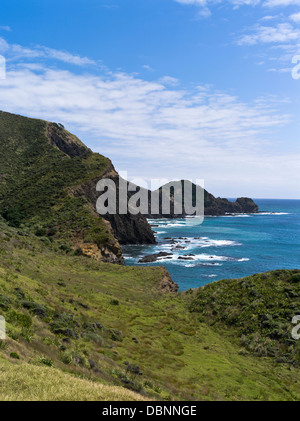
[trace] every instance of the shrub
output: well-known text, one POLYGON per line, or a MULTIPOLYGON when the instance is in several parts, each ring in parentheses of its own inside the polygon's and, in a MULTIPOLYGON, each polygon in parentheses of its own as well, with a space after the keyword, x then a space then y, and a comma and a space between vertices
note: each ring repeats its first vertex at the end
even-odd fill
POLYGON ((14 310, 10 310, 6 317, 7 322, 13 324, 11 325, 19 326, 23 328, 29 328, 31 327, 32 323, 31 317, 27 314, 21 313, 14 310))
POLYGON ((98 334, 94 333, 88 333, 86 336, 87 339, 92 341, 97 344, 97 345, 102 346, 104 342, 102 337, 98 334))
POLYGON ((54 362, 50 359, 47 358, 43 356, 41 356, 37 358, 38 362, 47 366, 52 367, 54 366, 54 362))
POLYGON ((5 341, 1 340, 0 341, 0 349, 5 350, 7 347, 7 345, 5 341))
POLYGON ((37 316, 41 318, 42 318, 46 317, 48 312, 47 309, 47 308, 40 304, 34 302, 28 301, 22 301, 21 304, 22 306, 30 311, 37 316))
POLYGON ((119 301, 116 299, 111 299, 110 302, 111 305, 116 305, 114 306, 119 305, 119 301))
POLYGON ((0 295, 0 308, 5 311, 7 311, 10 307, 11 302, 10 298, 4 295, 0 295))
POLYGON ((45 228, 37 228, 35 232, 35 235, 39 237, 43 237, 46 236, 47 232, 45 228))
POLYGON ((72 354, 70 352, 66 351, 67 352, 62 352, 60 358, 61 360, 64 364, 69 365, 73 363, 73 361, 72 354))

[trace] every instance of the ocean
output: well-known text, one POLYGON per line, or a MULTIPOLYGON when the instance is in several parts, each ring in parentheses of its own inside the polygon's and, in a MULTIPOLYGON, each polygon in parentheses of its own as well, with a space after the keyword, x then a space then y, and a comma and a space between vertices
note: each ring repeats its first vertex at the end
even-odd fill
POLYGON ((146 265, 137 262, 140 258, 148 254, 153 254, 162 251, 174 254, 161 258, 155 262, 146 264, 151 266, 163 265, 168 269, 174 281, 178 283, 180 290, 186 290, 190 288, 196 288, 217 280, 231 278, 238 278, 261 272, 278 269, 300 269, 300 200, 254 199, 258 205, 260 213, 256 214, 240 214, 217 217, 205 217, 203 223, 199 224, 195 218, 149 220, 155 232, 157 243, 156 245, 123 246, 123 252, 127 265, 146 265), (178 259, 181 255, 185 260, 178 259))

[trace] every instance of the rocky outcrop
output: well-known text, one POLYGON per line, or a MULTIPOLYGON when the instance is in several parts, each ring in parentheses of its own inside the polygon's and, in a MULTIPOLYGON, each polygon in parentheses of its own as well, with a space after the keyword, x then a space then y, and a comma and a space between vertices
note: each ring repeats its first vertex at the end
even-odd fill
POLYGON ((63 126, 56 123, 48 123, 47 121, 46 128, 46 135, 50 144, 56 147, 67 155, 72 158, 79 156, 87 152, 91 152, 92 151, 88 148, 74 135, 65 130, 63 126))
POLYGON ((158 288, 160 292, 167 293, 175 293, 177 292, 179 288, 177 284, 173 281, 171 276, 167 270, 163 267, 161 267, 162 271, 163 271, 163 275, 158 285, 158 288))
POLYGON ((116 247, 120 249, 118 250, 114 250, 114 252, 110 249, 112 248, 104 247, 99 247, 96 245, 92 243, 79 243, 78 246, 78 250, 81 254, 99 261, 102 261, 107 263, 111 263, 124 264, 124 260, 120 246, 116 247))
POLYGON ((165 258, 169 259, 174 254, 172 253, 164 252, 160 252, 158 253, 144 256, 140 259, 139 259, 138 263, 150 263, 155 262, 161 258, 165 258))

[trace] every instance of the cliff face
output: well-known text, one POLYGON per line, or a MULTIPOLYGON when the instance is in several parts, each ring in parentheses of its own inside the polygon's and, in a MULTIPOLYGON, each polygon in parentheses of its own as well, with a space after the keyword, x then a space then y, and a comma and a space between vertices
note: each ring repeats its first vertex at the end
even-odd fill
MULTIPOLYGON (((140 214, 134 215, 130 212, 125 215, 116 214, 112 215, 108 214, 101 216, 107 221, 108 221, 113 231, 116 238, 120 244, 155 244, 155 237, 145 215, 140 214)), ((106 179, 107 178, 114 181, 116 188, 116 200, 117 210, 119 207, 119 184, 120 176, 116 171, 112 163, 110 163, 100 177, 91 180, 79 186, 73 191, 73 195, 81 197, 84 196, 94 205, 95 205, 100 194, 100 193, 96 191, 96 185, 100 178, 106 179)), ((130 200, 130 192, 127 195, 127 200, 130 200)), ((93 206, 95 213, 97 209, 93 206)))
POLYGON ((62 249, 73 248, 98 260, 116 263, 124 263, 119 241, 123 243, 154 243, 154 237, 145 216, 119 215, 104 219, 96 212, 96 202, 97 198, 96 185, 100 178, 110 176, 114 178, 118 177, 110 160, 99 154, 94 153, 75 136, 64 129, 62 125, 6 113, 0 111, 0 213, 10 225, 17 227, 25 225, 29 227, 40 236, 52 237, 60 241, 62 249))

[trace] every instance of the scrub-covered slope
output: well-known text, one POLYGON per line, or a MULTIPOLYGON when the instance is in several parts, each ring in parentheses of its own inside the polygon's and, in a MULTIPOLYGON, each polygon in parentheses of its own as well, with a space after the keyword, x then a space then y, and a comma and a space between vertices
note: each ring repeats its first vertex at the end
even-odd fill
POLYGON ((200 319, 219 329, 227 328, 239 341, 240 345, 252 353, 259 356, 272 356, 279 362, 300 366, 300 341, 292 337, 293 326, 292 321, 295 316, 300 315, 300 270, 276 270, 276 271, 253 275, 245 278, 218 281, 199 289, 191 305, 191 310, 200 315, 200 319))

